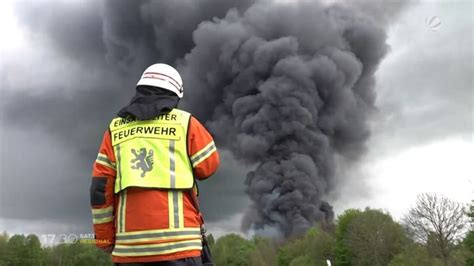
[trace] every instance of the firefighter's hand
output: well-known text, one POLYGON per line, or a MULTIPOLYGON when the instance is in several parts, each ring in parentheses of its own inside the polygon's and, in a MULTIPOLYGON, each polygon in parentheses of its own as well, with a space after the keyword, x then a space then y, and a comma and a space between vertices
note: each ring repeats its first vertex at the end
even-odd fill
POLYGON ((112 245, 108 246, 101 249, 106 253, 111 254, 114 248, 114 245, 112 245))

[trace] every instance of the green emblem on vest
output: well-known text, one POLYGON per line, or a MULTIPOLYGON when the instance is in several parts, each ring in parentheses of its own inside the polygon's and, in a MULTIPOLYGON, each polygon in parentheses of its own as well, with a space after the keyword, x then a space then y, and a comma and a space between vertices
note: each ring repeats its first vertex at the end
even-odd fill
POLYGON ((150 149, 147 154, 147 152, 146 148, 141 148, 139 154, 135 149, 131 149, 131 151, 135 157, 135 158, 130 161, 132 164, 131 168, 134 169, 140 169, 142 170, 141 177, 145 177, 145 174, 153 169, 153 156, 154 154, 152 149, 150 149))

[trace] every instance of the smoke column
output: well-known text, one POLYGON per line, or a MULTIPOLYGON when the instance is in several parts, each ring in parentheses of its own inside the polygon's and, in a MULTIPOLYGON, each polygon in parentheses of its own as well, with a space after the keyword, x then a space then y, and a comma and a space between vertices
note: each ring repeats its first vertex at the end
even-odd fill
POLYGON ((243 219, 243 228, 259 234, 291 236, 300 234, 317 222, 331 221, 334 215, 331 205, 323 199, 334 188, 335 158, 339 156, 352 163, 365 152, 365 145, 369 135, 368 119, 374 108, 375 95, 374 86, 374 73, 379 63, 388 50, 385 31, 376 22, 355 9, 338 5, 329 6, 307 1, 286 3, 259 1, 243 12, 231 9, 224 18, 201 23, 193 35, 195 46, 185 57, 179 69, 184 77, 189 108, 207 120, 207 125, 222 148, 230 149, 237 159, 248 165, 257 165, 246 177, 247 193, 253 202, 243 219))

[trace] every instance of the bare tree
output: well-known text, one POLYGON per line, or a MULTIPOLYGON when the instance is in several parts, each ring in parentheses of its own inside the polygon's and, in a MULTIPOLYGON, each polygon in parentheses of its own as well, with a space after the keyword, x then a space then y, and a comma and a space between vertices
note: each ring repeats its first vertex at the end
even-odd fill
POLYGON ((425 244, 429 244, 434 246, 443 260, 444 265, 448 265, 449 257, 457 242, 462 239, 468 227, 468 223, 466 213, 463 204, 451 200, 445 197, 434 194, 426 193, 418 195, 416 206, 410 209, 407 215, 403 218, 403 222, 410 236, 416 241, 425 244))

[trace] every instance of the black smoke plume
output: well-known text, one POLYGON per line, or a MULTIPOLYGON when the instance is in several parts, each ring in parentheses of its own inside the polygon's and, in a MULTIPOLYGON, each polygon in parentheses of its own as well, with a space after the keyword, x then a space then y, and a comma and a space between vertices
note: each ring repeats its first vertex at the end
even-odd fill
POLYGON ((198 116, 206 118, 208 126, 221 146, 231 150, 236 158, 247 164, 253 164, 257 167, 248 173, 245 182, 252 205, 244 217, 243 225, 244 229, 264 234, 282 233, 286 237, 302 233, 317 222, 331 221, 334 215, 331 205, 323 199, 334 188, 335 160, 337 155, 349 162, 355 161, 366 149, 365 145, 370 133, 368 122, 371 113, 375 107, 374 73, 387 50, 385 30, 375 20, 354 9, 338 5, 325 6, 317 2, 306 1, 286 3, 259 1, 244 12, 230 10, 224 18, 202 23, 193 34, 195 46, 186 56, 180 68, 188 87, 187 98, 191 110, 197 111, 198 116))

